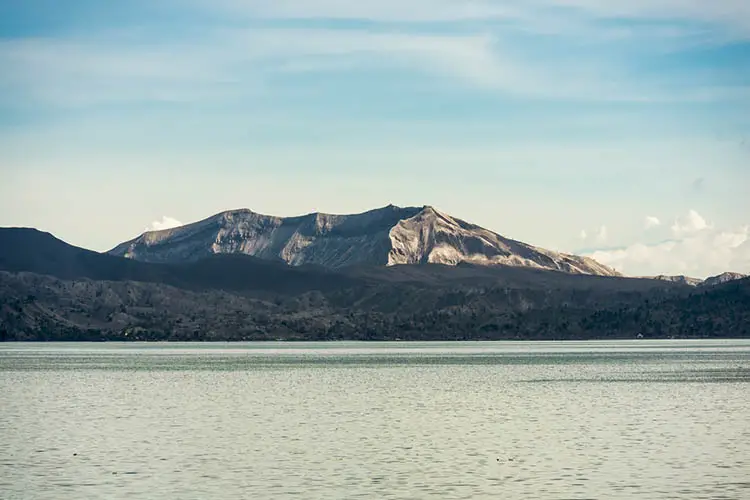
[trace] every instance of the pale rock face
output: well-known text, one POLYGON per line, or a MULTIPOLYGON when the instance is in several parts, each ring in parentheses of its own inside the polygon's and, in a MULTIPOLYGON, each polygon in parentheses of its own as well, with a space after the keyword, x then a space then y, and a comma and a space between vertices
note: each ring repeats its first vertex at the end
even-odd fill
POLYGON ((650 278, 658 280, 684 284, 699 287, 708 287, 718 285, 732 281, 742 279, 748 277, 748 276, 738 273, 726 272, 717 276, 709 277, 704 280, 683 276, 669 276, 661 275, 650 278))
POLYGON ((701 283, 701 286, 714 286, 718 285, 732 281, 742 279, 748 277, 747 275, 736 273, 730 272, 726 272, 716 276, 710 277, 705 280, 701 283))
POLYGON ((291 265, 315 264, 333 268, 357 265, 388 265, 430 263, 453 265, 464 263, 519 266, 562 271, 570 273, 618 276, 617 272, 589 258, 557 253, 505 238, 495 233, 440 212, 429 206, 401 208, 390 206, 355 215, 312 214, 298 217, 283 218, 262 215, 246 210, 225 212, 196 223, 172 229, 146 233, 111 250, 111 254, 149 262, 171 263, 193 261, 213 254, 226 253, 241 253, 271 260, 282 260, 291 265))
POLYGON ((676 283, 692 286, 697 286, 704 282, 700 279, 690 277, 682 275, 674 276, 663 275, 659 275, 654 277, 649 277, 649 279, 653 279, 661 281, 676 283))
POLYGON ((531 267, 556 270, 577 274, 618 275, 615 271, 591 259, 553 252, 505 238, 488 230, 442 213, 431 207, 426 207, 414 217, 400 221, 390 232, 392 248, 388 257, 388 265, 424 263, 435 263, 449 265, 455 265, 464 262, 482 265, 502 265, 531 267))

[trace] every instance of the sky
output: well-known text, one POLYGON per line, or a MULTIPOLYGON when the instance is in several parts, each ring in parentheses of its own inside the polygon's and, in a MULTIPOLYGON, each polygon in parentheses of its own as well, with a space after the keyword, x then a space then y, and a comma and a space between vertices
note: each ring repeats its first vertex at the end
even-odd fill
POLYGON ((224 210, 242 208, 283 217, 313 212, 354 213, 388 205, 431 206, 514 239, 555 250, 588 255, 629 275, 683 274, 701 278, 727 271, 750 273, 750 3, 745 0, 384 0, 373 2, 326 0, 132 0, 123 3, 94 0, 6 0, 0 3, 0 226, 29 226, 45 230, 72 244, 103 252, 143 232, 196 221, 224 210))

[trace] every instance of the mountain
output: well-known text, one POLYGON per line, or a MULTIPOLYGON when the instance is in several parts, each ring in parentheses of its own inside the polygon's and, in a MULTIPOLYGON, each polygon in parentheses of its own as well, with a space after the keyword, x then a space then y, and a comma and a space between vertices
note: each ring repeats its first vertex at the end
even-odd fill
POLYGON ((648 277, 651 279, 668 282, 682 284, 692 286, 697 286, 703 283, 703 280, 682 275, 673 276, 663 275, 659 275, 654 277, 648 277))
POLYGON ((48 233, 28 228, 0 228, 0 271, 23 272, 52 276, 63 280, 128 281, 163 284, 193 290, 263 291, 285 293, 299 293, 312 290, 338 289, 362 284, 357 280, 322 268, 311 266, 292 267, 281 261, 268 261, 244 255, 213 255, 199 261, 177 264, 158 265, 95 252, 70 245, 48 233))
POLYGON ((726 272, 716 276, 708 278, 701 283, 700 286, 714 286, 730 282, 731 281, 739 280, 749 277, 746 275, 740 274, 738 273, 726 272))
POLYGON ((740 279, 709 287, 693 287, 667 281, 577 274, 530 267, 466 263, 359 266, 331 269, 306 264, 293 267, 278 259, 266 260, 242 254, 216 254, 197 260, 171 264, 142 262, 74 247, 45 232, 21 228, 0 229, 0 340, 363 340, 552 339, 631 338, 640 333, 647 337, 750 337, 750 279, 740 279))
POLYGON ((729 272, 725 272, 717 276, 710 277, 703 280, 682 275, 674 276, 661 275, 648 278, 656 280, 693 286, 705 286, 709 287, 748 277, 747 275, 729 272))
POLYGON ((455 265, 423 264, 392 266, 352 266, 335 269, 309 264, 292 266, 280 259, 263 259, 243 254, 210 254, 201 259, 175 263, 152 263, 96 252, 73 246, 48 233, 29 228, 0 228, 0 271, 51 276, 63 280, 90 280, 95 281, 156 283, 192 290, 218 290, 234 292, 260 291, 273 293, 296 294, 312 291, 367 289, 374 287, 404 286, 425 288, 484 287, 502 286, 518 289, 577 290, 594 290, 605 293, 638 293, 655 289, 670 289, 675 287, 654 280, 567 273, 538 268, 499 265, 491 266, 463 263, 455 265))
POLYGON ((245 209, 223 212, 196 223, 168 230, 148 232, 111 250, 110 254, 144 262, 159 263, 176 263, 193 262, 214 254, 243 254, 269 260, 281 260, 293 266, 312 264, 334 269, 352 266, 392 266, 402 264, 442 264, 454 266, 461 263, 513 266, 560 271, 567 273, 618 276, 617 272, 589 258, 554 252, 503 237, 493 232, 443 213, 429 206, 404 208, 391 205, 355 215, 334 215, 318 213, 286 218, 263 215, 245 209))

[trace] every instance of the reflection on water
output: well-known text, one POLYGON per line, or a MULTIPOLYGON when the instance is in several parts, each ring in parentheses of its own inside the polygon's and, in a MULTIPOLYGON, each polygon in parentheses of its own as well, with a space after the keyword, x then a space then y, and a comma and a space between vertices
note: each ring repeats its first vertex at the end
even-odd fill
POLYGON ((0 498, 485 498, 739 498, 750 498, 750 341, 636 341, 632 342, 529 343, 119 344, 0 344, 0 498))

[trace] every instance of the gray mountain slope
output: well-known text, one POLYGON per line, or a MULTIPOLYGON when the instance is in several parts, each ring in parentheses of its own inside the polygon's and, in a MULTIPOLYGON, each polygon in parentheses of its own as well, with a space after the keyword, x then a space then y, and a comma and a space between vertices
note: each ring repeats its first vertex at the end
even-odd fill
POLYGON ((719 275, 706 278, 705 280, 679 275, 675 276, 661 275, 647 278, 650 279, 682 284, 697 287, 707 287, 714 286, 737 280, 746 278, 749 276, 743 274, 731 272, 726 272, 719 275))
POLYGON ((715 286, 719 285, 733 281, 739 280, 749 277, 743 274, 731 272, 726 272, 716 276, 710 277, 703 281, 699 286, 715 286))
POLYGON ((682 275, 677 275, 673 276, 667 275, 660 275, 652 277, 646 277, 650 279, 675 283, 692 286, 697 286, 704 282, 700 279, 682 275))
POLYGON ((470 263, 481 265, 502 265, 554 270, 577 274, 617 276, 617 272, 589 258, 554 252, 506 238, 496 233, 445 214, 429 206, 404 208, 391 205, 355 215, 335 215, 318 213, 286 218, 263 215, 245 209, 224 212, 195 223, 163 231, 148 232, 111 250, 111 254, 141 261, 156 263, 190 262, 215 254, 240 253, 270 260, 282 260, 292 265, 314 264, 332 268, 352 266, 391 266, 401 264, 433 263, 451 265, 470 263))

